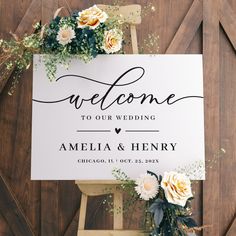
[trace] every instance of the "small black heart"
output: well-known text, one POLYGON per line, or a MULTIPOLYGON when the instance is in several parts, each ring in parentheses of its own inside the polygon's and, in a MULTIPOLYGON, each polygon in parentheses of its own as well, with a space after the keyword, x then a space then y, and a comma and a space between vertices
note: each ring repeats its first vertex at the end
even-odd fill
POLYGON ((122 128, 115 128, 115 131, 118 135, 120 133, 121 129, 122 128))

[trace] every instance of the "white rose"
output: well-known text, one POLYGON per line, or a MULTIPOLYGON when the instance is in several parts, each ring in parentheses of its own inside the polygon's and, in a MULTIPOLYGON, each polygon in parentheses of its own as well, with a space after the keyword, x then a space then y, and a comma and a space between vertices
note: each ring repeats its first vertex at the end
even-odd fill
POLYGON ((191 189, 191 182, 189 178, 184 174, 176 173, 178 172, 165 172, 161 183, 161 187, 164 189, 166 200, 170 203, 182 206, 185 207, 186 203, 189 198, 193 197, 191 189))
POLYGON ((62 27, 64 28, 60 28, 58 32, 57 37, 58 42, 62 45, 65 45, 71 42, 74 37, 75 39, 75 31, 71 28, 73 27, 62 27))
POLYGON ((122 47, 122 32, 116 29, 112 29, 108 31, 105 31, 104 36, 103 48, 107 54, 118 52, 122 47))
POLYGON ((156 177, 150 174, 142 174, 136 181, 136 185, 135 189, 138 194, 139 194, 141 199, 148 201, 150 199, 154 198, 157 194, 159 189, 159 185, 157 180, 156 177))
POLYGON ((101 23, 105 22, 108 17, 108 16, 105 12, 100 9, 95 5, 94 6, 84 10, 81 12, 80 12, 78 17, 77 18, 77 22, 78 28, 90 27, 91 29, 95 29, 101 23))

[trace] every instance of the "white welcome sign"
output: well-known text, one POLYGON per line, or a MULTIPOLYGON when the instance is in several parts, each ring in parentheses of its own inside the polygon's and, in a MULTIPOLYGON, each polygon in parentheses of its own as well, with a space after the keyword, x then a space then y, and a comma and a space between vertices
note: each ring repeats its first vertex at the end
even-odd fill
POLYGON ((58 65, 56 81, 50 82, 47 78, 44 65, 39 55, 34 56, 32 131, 32 180, 58 180, 81 179, 85 180, 106 179, 113 179, 112 172, 113 168, 119 168, 132 178, 137 177, 148 170, 160 174, 164 172, 181 168, 187 171, 192 179, 204 179, 204 131, 202 55, 102 55, 86 64, 78 60, 73 60, 68 70, 58 65))

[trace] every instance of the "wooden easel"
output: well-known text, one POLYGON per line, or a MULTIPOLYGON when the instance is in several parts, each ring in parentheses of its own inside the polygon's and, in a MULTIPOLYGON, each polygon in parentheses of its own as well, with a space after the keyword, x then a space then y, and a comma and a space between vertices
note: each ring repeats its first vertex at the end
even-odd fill
MULTIPOLYGON (((79 221, 78 228, 78 236, 134 236, 143 236, 149 234, 136 230, 123 230, 123 196, 121 188, 119 181, 82 181, 78 180, 74 183, 76 183, 82 193, 80 211, 79 221), (119 209, 119 211, 114 213, 114 219, 113 230, 85 230, 86 209, 87 209, 88 196, 96 196, 103 195, 106 194, 113 194, 113 199, 114 209, 119 209)), ((119 7, 120 6, 97 5, 109 14, 110 11, 113 16, 119 16, 126 23, 130 25, 131 38, 132 50, 134 54, 138 54, 138 45, 137 40, 136 25, 141 23, 141 5, 131 5, 119 7)))

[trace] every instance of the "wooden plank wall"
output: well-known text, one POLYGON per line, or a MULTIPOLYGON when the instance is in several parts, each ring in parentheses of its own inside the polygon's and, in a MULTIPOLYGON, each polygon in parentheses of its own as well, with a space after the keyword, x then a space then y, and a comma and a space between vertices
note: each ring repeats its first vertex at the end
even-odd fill
MULTIPOLYGON (((236 58, 235 54, 236 50, 233 46, 236 42, 235 33, 235 27, 228 31, 224 28, 220 28, 220 66, 219 70, 220 74, 220 89, 219 87, 220 95, 220 146, 225 148, 227 152, 220 163, 220 225, 219 234, 222 235, 231 236, 236 235, 236 223, 235 219, 236 205, 236 189, 234 185, 236 177, 236 102, 236 58)), ((227 25, 231 27, 231 26, 236 24, 236 1, 230 0, 228 6, 222 7, 222 10, 231 7, 227 14, 222 14, 226 17, 231 17, 231 21, 227 21, 227 25)))
MULTIPOLYGON (((235 31, 236 0, 229 0, 122 0, 123 5, 134 3, 141 4, 144 10, 142 23, 138 28, 138 36, 139 46, 144 52, 148 52, 144 40, 151 33, 159 34, 159 53, 204 53, 205 98, 206 146, 207 159, 212 159, 214 155, 218 153, 220 147, 225 148, 226 152, 223 158, 214 165, 212 169, 208 169, 206 182, 193 184, 196 194, 194 205, 196 212, 196 218, 199 222, 212 225, 213 226, 204 230, 204 235, 210 236, 225 235, 236 235, 235 229, 236 187, 234 183, 236 176, 236 92, 236 59, 235 55, 236 35, 235 31), (147 14, 145 9, 151 5, 156 9, 147 14), (219 20, 224 28, 219 28, 219 20)), ((27 71, 13 96, 7 96, 10 81, 0 95, 0 169, 4 179, 0 179, 0 183, 7 183, 10 192, 1 186, 0 191, 5 191, 9 195, 0 194, 0 236, 26 236, 30 235, 45 236, 57 236, 61 235, 76 236, 80 199, 80 193, 73 181, 30 181, 30 160, 32 71, 27 71), (12 199, 11 205, 16 210, 7 214, 4 204, 6 197, 12 199), (23 233, 18 229, 19 223, 15 220, 16 213, 20 217, 23 233)), ((80 9, 88 7, 95 3, 110 4, 115 1, 107 0, 100 1, 64 0, 12 0, 10 5, 8 0, 0 0, 0 37, 10 38, 9 32, 12 31, 22 35, 29 30, 31 23, 41 18, 43 22, 47 22, 57 7, 70 5, 70 9, 80 9)), ((110 229, 112 225, 112 218, 101 203, 103 198, 90 199, 89 203, 86 227, 92 229, 98 228, 103 229, 110 229)), ((125 223, 125 228, 137 228, 139 224, 136 220, 128 225, 128 219, 125 223)), ((127 52, 132 52, 130 47, 127 52)))
MULTIPOLYGON (((205 112, 205 122, 206 126, 205 130, 206 150, 206 157, 208 161, 214 156, 214 152, 220 149, 219 144, 219 121, 220 123, 219 114, 220 109, 219 104, 219 13, 219 0, 210 0, 208 1, 203 1, 203 49, 204 71, 204 80, 205 112)), ((204 231, 206 235, 217 235, 221 226, 215 222, 219 222, 219 217, 220 209, 214 206, 219 205, 219 180, 220 182, 219 173, 219 161, 214 166, 214 168, 207 172, 207 176, 208 180, 204 182, 203 187, 203 223, 209 225, 213 225, 204 231), (215 210, 209 212, 209 208, 215 210), (214 190, 212 187, 214 184, 214 190)))

